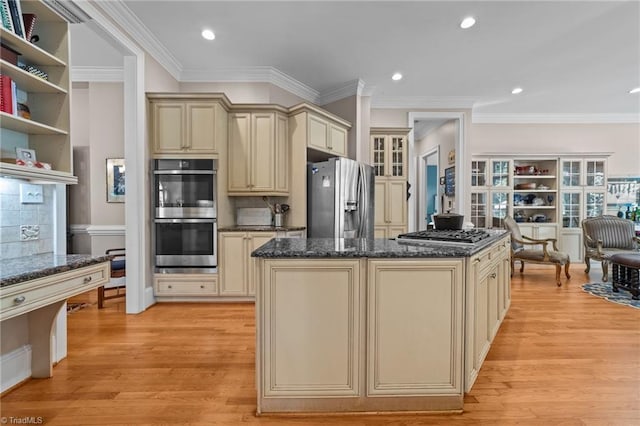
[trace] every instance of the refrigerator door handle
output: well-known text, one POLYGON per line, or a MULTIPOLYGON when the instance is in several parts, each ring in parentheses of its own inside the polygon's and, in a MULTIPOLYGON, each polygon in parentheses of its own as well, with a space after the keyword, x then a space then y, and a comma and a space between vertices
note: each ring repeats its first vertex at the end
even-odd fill
POLYGON ((358 235, 359 238, 366 238, 366 235, 364 235, 366 227, 366 211, 368 204, 368 192, 365 169, 361 163, 359 166, 359 171, 358 175, 360 194, 359 218, 358 235))

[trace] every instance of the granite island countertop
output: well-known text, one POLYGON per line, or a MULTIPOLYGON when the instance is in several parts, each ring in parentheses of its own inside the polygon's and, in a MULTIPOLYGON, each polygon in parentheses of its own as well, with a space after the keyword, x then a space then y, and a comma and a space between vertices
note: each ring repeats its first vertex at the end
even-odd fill
POLYGON ((252 257, 267 258, 431 258, 454 257, 468 257, 476 253, 509 235, 506 230, 488 230, 492 236, 476 243, 446 243, 433 241, 423 242, 409 242, 393 239, 360 239, 304 238, 294 239, 274 238, 251 253, 252 257))
POLYGON ((0 260, 0 287, 3 287, 68 271, 104 262, 109 261, 111 257, 106 255, 100 256, 95 256, 84 254, 56 255, 52 253, 39 254, 10 259, 4 259, 0 260))

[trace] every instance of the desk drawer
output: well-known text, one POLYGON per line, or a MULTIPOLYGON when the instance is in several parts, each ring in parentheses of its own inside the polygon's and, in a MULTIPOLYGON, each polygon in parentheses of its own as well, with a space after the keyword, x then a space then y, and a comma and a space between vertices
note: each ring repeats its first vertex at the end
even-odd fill
POLYGON ((175 296, 214 295, 218 295, 217 276, 203 277, 204 276, 188 277, 164 276, 155 278, 155 291, 157 296, 175 296))
POLYGON ((109 281, 109 262, 99 264, 74 270, 5 287, 0 289, 0 319, 5 320, 70 297, 98 287, 109 281))

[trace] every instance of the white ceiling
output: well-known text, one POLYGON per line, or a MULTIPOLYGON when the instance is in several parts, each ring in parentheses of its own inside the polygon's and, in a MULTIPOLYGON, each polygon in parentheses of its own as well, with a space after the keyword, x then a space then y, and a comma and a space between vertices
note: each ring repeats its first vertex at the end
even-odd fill
MULTIPOLYGON (((130 27, 144 46, 153 46, 157 58, 181 81, 225 81, 242 80, 270 66, 320 96, 358 80, 364 83, 364 94, 371 94, 374 107, 473 106, 474 114, 579 114, 640 116, 640 94, 630 95, 629 90, 640 85, 640 2, 636 1, 492 1, 448 2, 310 1, 188 1, 129 0, 109 3, 108 12, 117 11, 120 21, 126 16, 130 27), (459 29, 459 21, 468 14, 474 16, 478 23, 469 30, 459 29), (199 33, 206 27, 213 29, 217 38, 212 42, 203 40, 199 33), (404 80, 395 83, 390 77, 396 70, 404 74, 404 80), (516 86, 524 87, 524 92, 516 96, 510 92, 516 86)), ((74 28, 72 35, 72 66, 114 66, 110 48, 96 49, 98 41, 82 28, 74 28)))

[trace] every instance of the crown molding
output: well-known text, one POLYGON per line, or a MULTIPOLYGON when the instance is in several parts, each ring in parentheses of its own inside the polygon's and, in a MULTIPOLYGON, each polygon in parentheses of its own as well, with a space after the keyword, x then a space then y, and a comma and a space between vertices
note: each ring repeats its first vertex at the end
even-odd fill
POLYGON ((640 114, 530 114, 522 113, 524 114, 476 113, 472 113, 472 123, 477 124, 623 124, 640 123, 640 114))
POLYGON ((325 105, 339 100, 345 98, 352 96, 358 95, 362 95, 366 83, 360 79, 356 79, 322 93, 319 97, 318 102, 319 105, 325 105))
POLYGON ((317 103, 320 96, 318 91, 293 78, 273 67, 267 66, 260 66, 256 67, 222 67, 211 70, 204 70, 188 69, 181 72, 179 82, 256 82, 269 83, 288 91, 293 94, 310 102, 317 103))
POLYGON ((372 108, 405 109, 417 109, 421 108, 436 109, 471 109, 477 98, 472 97, 452 96, 435 97, 429 96, 374 96, 372 99, 372 108))
POLYGON ((75 66, 71 68, 71 82, 124 82, 124 71, 123 67, 102 67, 80 66, 75 66))
POLYGON ((183 67, 175 58, 124 3, 120 0, 112 0, 100 2, 98 4, 105 14, 121 27, 134 40, 157 61, 178 81, 183 67))

